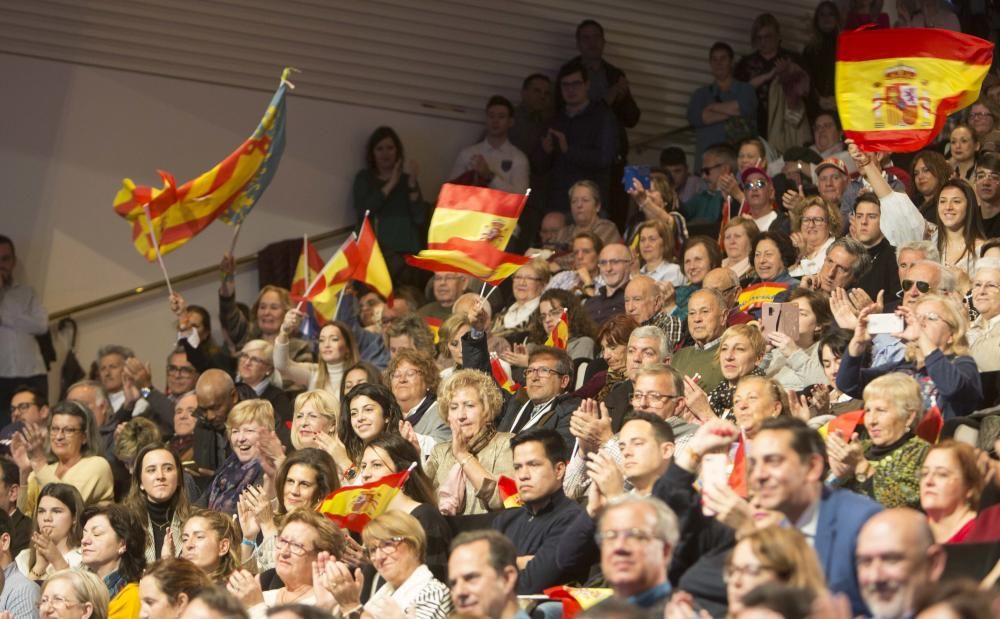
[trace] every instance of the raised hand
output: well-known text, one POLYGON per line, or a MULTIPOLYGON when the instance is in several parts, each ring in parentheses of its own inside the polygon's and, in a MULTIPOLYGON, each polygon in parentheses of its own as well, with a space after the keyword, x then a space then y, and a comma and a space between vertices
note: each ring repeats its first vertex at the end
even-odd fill
POLYGON ((296 332, 304 317, 304 313, 293 308, 291 308, 284 316, 280 331, 282 335, 289 336, 293 333, 296 332))
POLYGON ((796 341, 788 335, 784 333, 776 331, 772 331, 767 334, 766 338, 767 342, 780 351, 786 358, 790 356, 800 349, 796 341))
POLYGON ((277 468, 279 468, 285 457, 284 448, 273 429, 269 428, 264 428, 259 432, 258 441, 259 461, 266 476, 272 480, 275 479, 277 468))
POLYGON ((838 326, 843 329, 854 330, 857 326, 857 319, 859 310, 855 308, 849 297, 847 292, 842 288, 837 287, 833 289, 830 298, 830 309, 838 326))
POLYGON ((851 442, 846 442, 837 432, 830 432, 827 437, 826 444, 830 469, 832 474, 839 479, 846 479, 853 476, 858 465, 864 457, 856 433, 851 437, 851 442))
POLYGON ((529 363, 529 356, 526 344, 513 344, 511 351, 504 351, 499 354, 501 358, 513 366, 522 367, 527 367, 529 363))
POLYGON ((858 316, 856 326, 851 340, 848 346, 848 354, 855 357, 861 356, 870 345, 872 340, 872 336, 868 331, 868 318, 870 314, 874 313, 874 306, 870 306, 860 311, 858 316))
POLYGON ((704 506, 715 514, 714 518, 737 531, 743 531, 753 527, 753 517, 751 508, 748 502, 737 494, 732 488, 724 484, 715 484, 701 489, 701 494, 704 506))
POLYGON ((336 561, 327 551, 322 551, 317 554, 317 559, 311 563, 313 589, 315 600, 314 605, 328 612, 332 612, 337 602, 332 590, 333 586, 326 567, 336 561))
POLYGON ((253 574, 246 570, 236 570, 229 578, 227 584, 227 590, 234 596, 241 601, 245 607, 251 607, 264 602, 261 586, 257 581, 253 574))
POLYGON ((794 389, 789 389, 786 391, 788 398, 790 411, 792 416, 808 422, 812 416, 810 407, 807 399, 805 395, 798 395, 794 389))
POLYGON ((469 440, 464 434, 460 424, 456 419, 449 422, 452 433, 452 452, 455 458, 460 462, 466 457, 470 455, 469 448, 469 440))
POLYGON ((418 452, 421 451, 421 448, 418 435, 417 434, 410 423, 405 420, 400 420, 399 427, 400 435, 414 446, 418 452))
POLYGON ((220 295, 227 297, 232 297, 235 293, 235 277, 236 261, 232 254, 226 252, 220 263, 220 270, 223 276, 219 291, 220 295))
POLYGON ((691 377, 683 375, 684 389, 684 401, 688 410, 696 417, 700 423, 717 417, 711 407, 706 393, 702 387, 691 377))
POLYGON ((344 613, 349 612, 361 606, 361 593, 364 581, 361 571, 358 567, 352 571, 350 566, 342 561, 335 561, 326 563, 326 571, 331 593, 344 613))
MULTIPOLYGON (((169 304, 172 313, 180 320, 186 311, 187 307, 185 299, 180 294, 175 291, 169 296, 169 304)), ((179 323, 178 330, 186 330, 186 327, 182 329, 179 323)))
POLYGON ((593 484, 597 485, 602 495, 607 498, 613 498, 624 493, 624 477, 615 460, 603 452, 599 450, 590 454, 586 463, 587 473, 593 484))

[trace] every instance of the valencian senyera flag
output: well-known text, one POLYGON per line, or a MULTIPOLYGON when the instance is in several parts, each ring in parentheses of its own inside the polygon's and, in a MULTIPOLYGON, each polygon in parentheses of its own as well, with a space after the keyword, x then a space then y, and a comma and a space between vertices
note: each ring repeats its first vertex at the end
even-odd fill
POLYGON ((233 225, 241 223, 265 191, 277 170, 285 144, 285 96, 290 84, 287 80, 291 70, 287 68, 282 73, 281 82, 256 130, 240 147, 210 170, 178 187, 174 175, 161 170, 157 172, 165 184, 159 189, 146 186, 136 186, 131 179, 125 179, 114 201, 114 211, 131 222, 133 242, 138 252, 151 262, 157 257, 149 234, 154 233, 161 253, 165 254, 185 244, 219 217, 233 225))
POLYGON ((329 494, 322 502, 316 510, 343 528, 360 534, 369 521, 382 514, 405 483, 413 467, 407 470, 389 475, 363 485, 344 487, 329 494))
POLYGON ((863 29, 841 33, 838 39, 835 83, 837 106, 845 136, 854 140, 862 150, 877 152, 911 152, 923 148, 940 132, 948 115, 970 105, 977 99, 982 82, 992 63, 993 45, 974 36, 940 29, 863 29))
POLYGON ((429 228, 427 248, 415 255, 405 257, 409 265, 435 272, 453 272, 467 274, 496 286, 530 260, 526 257, 504 252, 527 200, 527 194, 512 194, 492 189, 446 183, 442 187, 429 228))

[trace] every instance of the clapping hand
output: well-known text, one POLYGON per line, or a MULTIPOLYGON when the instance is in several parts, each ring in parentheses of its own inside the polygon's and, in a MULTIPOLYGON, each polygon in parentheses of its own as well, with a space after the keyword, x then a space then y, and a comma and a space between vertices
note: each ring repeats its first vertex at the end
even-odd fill
POLYGON ((261 586, 253 574, 246 570, 237 570, 228 578, 227 590, 241 602, 246 607, 251 607, 264 602, 261 586))
POLYGON ((604 404, 591 399, 585 399, 571 416, 570 431, 579 441, 584 453, 591 453, 596 451, 608 440, 613 436, 610 417, 604 404))
POLYGON ((829 464, 831 472, 837 479, 845 479, 853 476, 858 464, 864 459, 857 433, 853 434, 850 442, 845 441, 838 432, 832 432, 828 434, 826 442, 829 464))
POLYGON ((590 454, 586 463, 587 473, 593 484, 596 484, 602 495, 607 498, 613 498, 624 493, 624 477, 615 460, 603 452, 599 450, 590 454))
POLYGON ((504 351, 500 353, 500 358, 513 366, 520 367, 527 367, 529 363, 529 356, 526 344, 513 344, 512 349, 508 351, 504 351))

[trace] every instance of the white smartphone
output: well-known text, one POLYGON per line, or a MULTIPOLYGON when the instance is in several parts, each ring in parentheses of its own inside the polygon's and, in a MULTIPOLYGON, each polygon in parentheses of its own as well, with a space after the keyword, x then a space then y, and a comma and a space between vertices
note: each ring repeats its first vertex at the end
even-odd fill
MULTIPOLYGON (((702 489, 712 486, 719 486, 728 484, 729 468, 729 459, 727 455, 722 453, 711 453, 704 455, 701 462, 700 483, 702 489)), ((704 515, 709 516, 714 516, 715 512, 703 504, 702 509, 704 515)))
POLYGON ((892 313, 881 313, 879 314, 871 314, 868 318, 868 332, 873 335, 876 334, 889 334, 903 332, 905 325, 902 316, 892 313))

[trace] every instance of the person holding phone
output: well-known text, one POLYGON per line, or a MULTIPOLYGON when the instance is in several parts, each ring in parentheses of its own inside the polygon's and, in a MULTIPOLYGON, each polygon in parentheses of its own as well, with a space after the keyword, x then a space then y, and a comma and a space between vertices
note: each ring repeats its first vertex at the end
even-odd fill
MULTIPOLYGON (((789 303, 797 306, 797 313, 790 319, 797 322, 797 337, 793 338, 779 330, 765 332, 765 337, 771 348, 766 364, 766 375, 773 378, 785 388, 798 391, 815 384, 826 384, 827 379, 818 357, 819 342, 826 331, 833 323, 833 317, 827 295, 822 292, 800 287, 794 289, 789 296, 789 303)), ((780 319, 786 319, 783 313, 780 319)), ((788 307, 785 303, 780 307, 788 307)))

